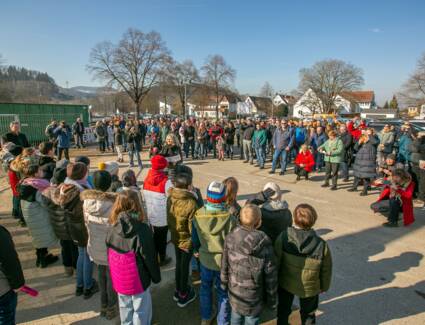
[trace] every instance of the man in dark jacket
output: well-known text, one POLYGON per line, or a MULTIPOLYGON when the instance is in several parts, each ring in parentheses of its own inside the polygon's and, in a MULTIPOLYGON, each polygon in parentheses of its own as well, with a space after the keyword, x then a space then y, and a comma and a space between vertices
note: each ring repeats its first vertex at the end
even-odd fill
POLYGON ((272 138, 273 146, 275 151, 273 155, 272 168, 269 174, 274 174, 276 167, 278 159, 280 159, 281 170, 280 175, 284 175, 291 148, 293 147, 294 142, 294 138, 293 133, 289 130, 287 121, 282 119, 281 123, 281 127, 276 129, 273 135, 273 140, 272 138))
POLYGON ((76 122, 72 125, 72 132, 74 136, 74 139, 76 148, 79 148, 84 147, 84 143, 83 139, 84 131, 85 131, 83 122, 82 122, 81 118, 77 118, 76 122))
POLYGON ((276 304, 277 280, 277 272, 273 250, 271 242, 264 232, 258 230, 261 223, 261 211, 257 206, 248 204, 241 210, 240 219, 240 224, 226 237, 224 246, 220 279, 222 287, 228 289, 229 295, 229 299, 232 309, 231 324, 258 324, 261 311, 265 301, 270 307, 275 308, 276 304))
POLYGON ((0 324, 15 324, 15 318, 17 303, 17 295, 15 291, 20 288, 25 284, 25 281, 21 265, 11 236, 7 229, 0 225, 0 304, 0 324))
POLYGON ((352 136, 347 130, 346 124, 342 124, 339 129, 339 136, 343 144, 344 148, 344 153, 343 158, 340 163, 341 173, 341 177, 345 183, 349 180, 349 168, 351 160, 352 155, 352 151, 353 141, 352 136))
POLYGON ((417 198, 425 202, 425 132, 419 132, 417 137, 412 143, 409 148, 411 152, 410 159, 411 166, 409 171, 415 184, 415 194, 417 198))
POLYGON ((2 136, 2 144, 9 142, 11 142, 24 148, 30 147, 30 145, 27 139, 26 135, 20 132, 20 124, 18 121, 14 121, 10 123, 10 132, 7 133, 2 136))
POLYGON ((138 166, 141 170, 142 168, 142 161, 140 157, 141 147, 141 137, 139 131, 138 133, 138 128, 137 128, 133 126, 129 127, 126 127, 126 140, 129 157, 129 167, 134 167, 134 154, 136 157, 138 162, 138 166))
POLYGON ((190 120, 188 120, 185 124, 187 125, 186 126, 184 130, 184 151, 187 159, 189 156, 189 151, 191 154, 192 159, 194 159, 195 139, 195 128, 190 120))
POLYGON ((252 143, 252 139, 255 129, 255 128, 251 120, 248 120, 248 121, 243 134, 243 151, 245 158, 244 163, 246 163, 250 162, 251 166, 253 163, 253 158, 252 143))

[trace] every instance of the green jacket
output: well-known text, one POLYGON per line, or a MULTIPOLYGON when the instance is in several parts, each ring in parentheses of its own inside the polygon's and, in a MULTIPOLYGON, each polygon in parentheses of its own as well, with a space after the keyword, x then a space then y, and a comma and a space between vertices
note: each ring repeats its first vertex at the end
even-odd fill
POLYGON ((265 129, 261 129, 257 130, 257 128, 254 132, 252 139, 252 145, 254 148, 258 148, 266 145, 267 141, 267 134, 265 129))
POLYGON ((171 235, 171 240, 175 246, 181 249, 191 249, 192 247, 191 237, 192 227, 192 221, 197 209, 197 202, 195 196, 190 191, 174 188, 170 188, 170 194, 167 200, 167 219, 168 225, 171 235))
POLYGON ((286 231, 282 232, 275 243, 275 253, 277 257, 278 269, 278 279, 280 287, 301 298, 306 298, 315 296, 322 292, 328 291, 330 286, 332 273, 332 260, 330 251, 326 242, 322 239, 312 230, 303 230, 290 227, 286 231))
POLYGON ((221 267, 221 262, 225 239, 225 238, 236 226, 236 219, 226 210, 218 210, 210 209, 208 206, 204 206, 196 212, 194 220, 194 226, 196 230, 197 238, 200 244, 199 251, 199 257, 202 265, 211 270, 220 271, 221 267))
POLYGON ((322 145, 319 148, 323 149, 324 154, 324 161, 326 162, 335 163, 339 163, 341 162, 343 157, 344 157, 344 146, 342 140, 338 138, 337 138, 333 140, 329 139, 322 145))

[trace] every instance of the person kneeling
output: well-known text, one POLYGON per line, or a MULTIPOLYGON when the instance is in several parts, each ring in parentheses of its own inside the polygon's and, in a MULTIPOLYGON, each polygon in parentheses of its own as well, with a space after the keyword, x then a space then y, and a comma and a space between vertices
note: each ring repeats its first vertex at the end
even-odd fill
POLYGON ((304 176, 306 180, 308 180, 309 174, 312 171, 315 164, 314 158, 312 154, 308 148, 305 144, 301 146, 301 149, 297 156, 295 160, 295 173, 297 176, 297 180, 299 180, 304 176))
POLYGON ((278 324, 289 324, 288 319, 293 309, 291 309, 294 296, 298 296, 300 300, 300 311, 302 324, 315 324, 315 312, 318 307, 319 301, 319 294, 328 290, 331 282, 332 264, 331 254, 327 244, 312 228, 317 220, 317 214, 314 208, 307 204, 300 204, 294 209, 293 219, 294 225, 281 233, 274 246, 275 252, 278 262, 278 279, 279 283, 278 292, 278 324))

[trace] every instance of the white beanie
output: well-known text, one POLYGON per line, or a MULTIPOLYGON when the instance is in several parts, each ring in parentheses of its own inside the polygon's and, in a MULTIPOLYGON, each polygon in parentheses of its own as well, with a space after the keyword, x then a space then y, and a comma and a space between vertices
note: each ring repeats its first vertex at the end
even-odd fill
POLYGON ((270 199, 275 200, 280 200, 282 196, 280 186, 273 182, 269 182, 264 186, 263 191, 264 191, 268 189, 272 189, 275 193, 270 197, 270 199))

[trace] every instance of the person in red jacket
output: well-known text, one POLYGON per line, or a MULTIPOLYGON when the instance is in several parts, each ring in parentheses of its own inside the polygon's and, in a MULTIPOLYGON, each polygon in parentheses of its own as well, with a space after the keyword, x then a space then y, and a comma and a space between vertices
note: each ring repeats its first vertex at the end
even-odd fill
POLYGON ((412 199, 415 185, 409 173, 403 169, 396 169, 392 175, 392 182, 391 186, 387 186, 381 193, 377 202, 380 202, 384 200, 389 200, 389 209, 388 222, 382 224, 387 227, 398 227, 399 212, 403 212, 403 222, 406 227, 414 222, 413 203, 412 199))
POLYGON ((301 179, 303 175, 307 181, 308 180, 308 176, 311 171, 312 171, 315 164, 314 158, 310 150, 308 150, 307 144, 306 146, 305 144, 301 146, 301 150, 300 151, 296 157, 295 162, 295 173, 297 176, 297 181, 301 179))
POLYGON ((355 117, 352 121, 348 122, 347 127, 347 128, 349 132, 352 136, 356 142, 357 142, 362 134, 362 131, 367 129, 365 128, 367 128, 366 124, 364 120, 361 120, 359 125, 358 126, 356 125, 359 118, 357 117, 355 117))
POLYGON ((215 121, 213 126, 210 128, 208 132, 210 137, 211 145, 213 150, 213 154, 214 160, 217 156, 217 149, 216 147, 217 143, 217 139, 218 137, 223 135, 224 132, 218 121, 215 121))

